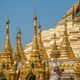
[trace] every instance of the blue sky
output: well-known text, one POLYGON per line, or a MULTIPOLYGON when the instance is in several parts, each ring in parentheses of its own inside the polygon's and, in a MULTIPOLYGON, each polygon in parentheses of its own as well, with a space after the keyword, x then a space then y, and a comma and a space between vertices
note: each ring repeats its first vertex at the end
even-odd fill
POLYGON ((54 27, 54 26, 61 18, 71 6, 74 3, 78 1, 76 0, 0 0, 0 50, 4 50, 3 49, 5 37, 5 32, 6 22, 5 24, 6 20, 6 17, 9 16, 10 20, 10 34, 11 42, 14 50, 16 40, 17 26, 18 28, 20 24, 20 28, 22 32, 22 41, 24 47, 25 45, 26 44, 32 41, 33 35, 33 17, 35 13, 35 6, 36 8, 36 12, 37 16, 41 17, 40 18, 40 22, 42 27, 42 30, 45 30, 49 28, 54 27))

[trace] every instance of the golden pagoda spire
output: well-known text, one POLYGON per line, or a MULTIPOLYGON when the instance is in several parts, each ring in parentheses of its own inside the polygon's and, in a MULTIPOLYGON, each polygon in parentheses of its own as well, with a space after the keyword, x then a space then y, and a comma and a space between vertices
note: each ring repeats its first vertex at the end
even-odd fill
POLYGON ((62 44, 60 50, 61 50, 61 54, 60 58, 65 59, 75 59, 75 54, 74 56, 73 51, 70 45, 70 43, 68 39, 67 26, 66 21, 67 23, 66 19, 65 22, 64 32, 62 44))
POLYGON ((8 54, 12 55, 12 49, 10 41, 9 28, 9 26, 10 22, 8 17, 7 16, 6 25, 6 37, 4 47, 4 54, 10 53, 8 54))
POLYGON ((37 16, 35 14, 34 19, 34 35, 33 39, 32 52, 30 57, 30 61, 32 65, 36 65, 36 67, 39 67, 41 62, 39 50, 38 46, 37 35, 37 16))
POLYGON ((33 50, 36 49, 37 51, 38 47, 37 36, 37 16, 35 14, 34 19, 34 33, 33 44, 32 48, 33 50))
POLYGON ((20 28, 17 34, 16 41, 16 46, 14 54, 14 60, 19 62, 22 61, 20 62, 25 62, 26 61, 26 57, 24 53, 21 41, 21 33, 20 28))
POLYGON ((32 47, 32 51, 31 52, 29 64, 27 64, 27 68, 30 68, 28 69, 27 69, 29 73, 27 78, 25 79, 33 79, 32 76, 35 75, 36 79, 35 77, 34 80, 38 79, 39 80, 49 80, 47 79, 46 78, 47 74, 46 73, 45 63, 43 64, 42 65, 42 60, 41 60, 39 48, 37 36, 37 17, 35 14, 34 19, 34 34, 32 47), (45 73, 45 74, 44 75, 44 73, 45 73))
POLYGON ((50 56, 52 58, 59 58, 60 56, 60 52, 56 43, 56 34, 54 32, 54 42, 52 46, 52 50, 50 56))
POLYGON ((4 47, 4 51, 2 57, 2 65, 6 65, 6 69, 10 69, 12 67, 13 61, 12 51, 12 47, 10 41, 9 28, 9 26, 10 22, 8 17, 7 16, 6 25, 6 37, 4 47))
POLYGON ((17 38, 18 46, 19 50, 23 51, 22 43, 21 38, 21 30, 19 29, 17 33, 18 40, 17 38))
POLYGON ((38 27, 38 42, 40 54, 41 59, 43 60, 47 60, 48 58, 48 56, 44 47, 41 35, 41 26, 39 22, 37 29, 38 27))
POLYGON ((17 33, 16 42, 16 47, 14 53, 14 61, 19 62, 21 62, 21 57, 18 45, 18 40, 19 38, 17 33))

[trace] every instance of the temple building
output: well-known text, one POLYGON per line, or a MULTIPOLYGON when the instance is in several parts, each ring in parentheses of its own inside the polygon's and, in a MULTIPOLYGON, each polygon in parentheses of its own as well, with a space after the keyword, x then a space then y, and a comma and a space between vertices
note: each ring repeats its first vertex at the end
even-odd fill
POLYGON ((66 14, 58 23, 54 28, 50 28, 49 30, 41 31, 41 25, 38 21, 37 15, 34 15, 33 19, 34 21, 33 30, 34 28, 34 33, 33 38, 31 43, 27 44, 25 48, 23 48, 22 43, 21 31, 20 28, 17 32, 16 39, 15 45, 16 44, 15 48, 13 51, 12 48, 10 37, 10 29, 9 31, 10 25, 10 21, 8 17, 7 16, 6 23, 6 34, 5 39, 4 48, 3 52, 0 52, 0 80, 80 80, 80 22, 80 0, 76 3, 72 5, 72 7, 68 10, 66 14))
POLYGON ((49 67, 48 58, 45 48, 44 48, 41 36, 41 29, 40 29, 41 27, 39 22, 38 29, 37 28, 37 17, 35 14, 34 19, 34 32, 33 41, 32 41, 33 43, 31 52, 30 59, 27 59, 26 57, 26 53, 25 55, 24 50, 22 46, 21 37, 21 33, 20 29, 18 30, 16 38, 16 46, 14 51, 13 52, 10 40, 10 33, 9 28, 10 22, 9 18, 7 18, 6 23, 6 37, 4 46, 4 50, 3 54, 0 54, 0 80, 49 80, 50 78, 50 71, 49 67))
MULTIPOLYGON (((53 63, 55 62, 54 55, 57 56, 55 57, 59 56, 61 57, 57 58, 57 60, 58 64, 57 64, 59 68, 64 69, 64 70, 62 74, 62 78, 65 80, 66 80, 67 77, 67 80, 70 80, 70 76, 72 79, 72 75, 75 78, 79 77, 80 79, 80 74, 78 75, 80 67, 79 68, 80 64, 80 37, 79 39, 80 35, 80 13, 79 15, 80 11, 80 0, 79 1, 71 6, 71 7, 62 18, 54 27, 55 28, 51 28, 47 30, 42 31, 41 33, 42 35, 42 39, 44 47, 46 50, 47 54, 49 58, 48 62, 52 64, 49 65, 51 66, 50 69, 53 70, 54 68, 55 63, 54 66, 53 63), (54 33, 56 34, 56 40, 55 42, 54 33), (53 55, 52 53, 56 53, 53 55), (58 55, 56 54, 59 53, 58 55), (56 41, 56 45, 55 43, 56 41), (51 48, 52 47, 54 48, 51 48), (51 58, 52 57, 54 58, 51 58)), ((26 49, 25 47, 24 51, 26 54, 26 55, 30 56, 31 49, 32 43, 28 43, 30 44, 26 44, 26 49)), ((50 80, 53 80, 54 74, 56 75, 56 73, 51 71, 52 76, 51 74, 52 79, 50 80)))

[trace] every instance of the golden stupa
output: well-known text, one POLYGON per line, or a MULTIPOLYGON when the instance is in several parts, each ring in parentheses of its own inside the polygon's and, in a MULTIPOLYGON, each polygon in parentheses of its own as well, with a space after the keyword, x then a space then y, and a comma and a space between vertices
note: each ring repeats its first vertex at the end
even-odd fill
POLYGON ((26 55, 24 52, 24 50, 22 46, 21 37, 21 32, 19 28, 19 31, 17 33, 16 42, 16 46, 14 51, 13 53, 10 40, 10 36, 9 32, 10 34, 9 27, 10 21, 8 17, 6 23, 6 37, 4 46, 4 50, 3 54, 0 54, 0 80, 49 80, 50 78, 50 71, 48 63, 48 58, 45 48, 44 48, 41 36, 40 26, 38 30, 37 29, 37 17, 35 14, 34 19, 34 35, 32 43, 33 42, 31 53, 30 57, 31 58, 27 60, 26 55), (36 32, 39 31, 39 33, 36 32))
POLYGON ((41 26, 39 21, 39 23, 37 22, 38 20, 37 16, 35 15, 33 19, 34 19, 34 34, 33 38, 32 43, 28 44, 25 48, 23 48, 21 40, 21 33, 20 29, 18 30, 16 38, 16 46, 13 52, 10 39, 10 29, 9 31, 10 26, 10 22, 9 17, 7 18, 6 23, 6 36, 4 46, 4 51, 2 52, 0 52, 0 80, 80 80, 80 59, 79 55, 80 51, 80 15, 80 2, 79 2, 75 4, 74 4, 66 14, 55 27, 56 28, 50 28, 49 30, 43 31, 41 33, 41 26))

